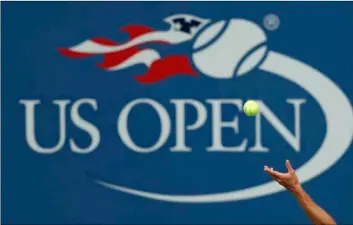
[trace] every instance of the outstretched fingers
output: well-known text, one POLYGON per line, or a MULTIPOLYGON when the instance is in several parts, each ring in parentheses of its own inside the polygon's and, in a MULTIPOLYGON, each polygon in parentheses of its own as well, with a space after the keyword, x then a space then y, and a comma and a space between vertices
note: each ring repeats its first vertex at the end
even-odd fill
POLYGON ((273 177, 277 178, 281 178, 284 174, 283 174, 279 172, 272 169, 274 168, 268 168, 270 167, 266 166, 264 168, 265 173, 266 172, 273 177))
POLYGON ((294 169, 293 169, 289 160, 286 160, 286 164, 285 162, 288 172, 293 173, 294 171, 294 169))

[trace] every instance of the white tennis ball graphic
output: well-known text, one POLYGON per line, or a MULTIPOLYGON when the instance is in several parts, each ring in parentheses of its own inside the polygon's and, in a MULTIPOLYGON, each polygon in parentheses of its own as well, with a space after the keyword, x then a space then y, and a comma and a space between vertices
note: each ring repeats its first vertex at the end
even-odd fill
POLYGON ((247 101, 244 105, 243 108, 244 113, 248 116, 255 116, 259 111, 259 107, 258 103, 252 100, 247 101))
POLYGON ((262 29, 253 22, 241 19, 232 19, 227 22, 225 21, 220 21, 213 24, 200 34, 193 45, 195 51, 192 55, 192 58, 197 68, 205 75, 215 78, 232 78, 235 73, 238 76, 243 75, 251 70, 259 64, 266 55, 267 50, 266 41, 266 36, 262 29))

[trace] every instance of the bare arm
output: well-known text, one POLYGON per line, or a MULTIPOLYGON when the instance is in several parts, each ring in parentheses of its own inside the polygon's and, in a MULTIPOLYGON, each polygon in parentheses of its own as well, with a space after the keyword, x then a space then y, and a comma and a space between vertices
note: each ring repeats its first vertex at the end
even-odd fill
POLYGON ((288 171, 287 173, 281 173, 270 168, 265 166, 264 170, 273 177, 272 178, 291 192, 292 192, 295 197, 302 208, 313 224, 318 225, 336 225, 335 220, 324 210, 315 203, 311 198, 304 190, 301 186, 298 178, 296 175, 294 170, 291 165, 287 159, 286 164, 288 171))
POLYGON ((294 189, 292 192, 299 203, 313 224, 319 225, 335 225, 336 223, 332 217, 324 210, 315 203, 311 198, 304 190, 300 185, 299 187, 294 189))

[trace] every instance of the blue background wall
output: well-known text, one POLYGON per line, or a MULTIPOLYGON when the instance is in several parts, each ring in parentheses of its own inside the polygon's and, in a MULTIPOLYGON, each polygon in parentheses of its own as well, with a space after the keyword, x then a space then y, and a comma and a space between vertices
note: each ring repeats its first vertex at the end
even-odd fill
MULTIPOLYGON (((253 223, 303 224, 309 222, 291 195, 286 192, 250 200, 230 203, 204 204, 179 204, 156 201, 116 192, 95 184, 88 174, 93 173, 120 184, 140 189, 172 194, 196 194, 228 191, 256 185, 271 180, 263 171, 263 164, 269 164, 280 170, 284 170, 284 159, 290 159, 296 168, 309 160, 321 144, 325 134, 325 121, 319 106, 309 94, 292 83, 256 70, 241 79, 217 80, 201 76, 197 78, 179 76, 151 85, 142 85, 134 80, 133 75, 143 73, 146 69, 140 65, 120 72, 108 73, 93 66, 101 59, 73 60, 64 57, 57 52, 57 47, 71 46, 91 37, 104 37, 122 41, 126 39, 126 34, 120 33, 118 29, 126 24, 143 24, 159 29, 168 28, 162 19, 172 14, 187 13, 211 19, 215 21, 230 18, 243 18, 253 21, 261 26, 264 16, 269 13, 276 13, 281 19, 280 29, 266 32, 270 49, 292 56, 313 66, 326 74, 342 89, 352 102, 353 96, 353 3, 221 3, 174 2, 132 3, 78 3, 72 2, 14 3, 4 2, 2 6, 2 159, 2 222, 6 224, 37 223, 51 224, 66 223, 253 223), (262 99, 293 132, 293 108, 284 101, 288 98, 304 98, 308 101, 302 108, 302 143, 300 152, 296 153, 269 123, 263 122, 263 143, 270 148, 270 153, 209 153, 204 150, 210 143, 210 119, 200 131, 188 133, 187 142, 194 150, 190 153, 171 153, 168 149, 176 143, 173 131, 164 147, 152 154, 139 154, 127 149, 118 136, 116 129, 116 119, 121 109, 134 98, 154 98, 164 105, 174 119, 173 107, 168 100, 172 98, 192 98, 203 101, 207 98, 238 98, 244 100, 251 98, 262 99), (98 99, 99 111, 94 113, 90 108, 82 109, 82 115, 97 125, 101 132, 101 143, 93 153, 82 155, 71 153, 68 142, 59 152, 51 155, 41 155, 30 149, 25 140, 24 107, 17 102, 21 99, 42 99, 42 104, 38 109, 36 121, 38 141, 44 146, 54 145, 58 137, 57 109, 50 102, 56 99, 69 99, 73 101, 87 97, 98 99)), ((353 181, 352 146, 342 159, 328 171, 303 186, 321 206, 326 209, 342 224, 353 224, 353 181)), ((144 112, 138 111, 133 117, 130 128, 136 142, 150 146, 159 130, 158 118, 148 107, 144 112)), ((224 132, 224 143, 237 145, 245 137, 249 139, 249 146, 254 145, 254 119, 229 109, 224 112, 224 117, 230 119, 236 114, 240 114, 240 134, 236 135, 230 130, 224 132)), ((83 147, 89 144, 89 136, 68 122, 67 134, 83 147)), ((166 53, 174 51, 189 52, 189 45, 160 49, 166 53)), ((195 113, 191 110, 188 115, 190 122, 195 118, 195 113)))

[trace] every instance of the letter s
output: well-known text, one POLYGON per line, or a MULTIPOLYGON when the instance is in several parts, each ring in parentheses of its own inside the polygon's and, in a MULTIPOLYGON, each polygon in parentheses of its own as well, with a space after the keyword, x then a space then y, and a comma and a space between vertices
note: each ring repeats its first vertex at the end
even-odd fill
POLYGON ((80 153, 82 154, 89 153, 96 149, 100 142, 100 133, 96 126, 86 120, 83 119, 79 114, 79 109, 82 104, 87 104, 91 105, 94 110, 97 111, 97 103, 95 99, 80 99, 74 103, 71 109, 71 118, 73 123, 79 128, 87 132, 91 137, 91 143, 88 147, 84 148, 81 148, 77 146, 72 138, 70 140, 70 146, 73 152, 80 153))

